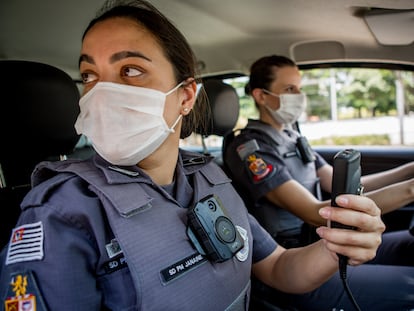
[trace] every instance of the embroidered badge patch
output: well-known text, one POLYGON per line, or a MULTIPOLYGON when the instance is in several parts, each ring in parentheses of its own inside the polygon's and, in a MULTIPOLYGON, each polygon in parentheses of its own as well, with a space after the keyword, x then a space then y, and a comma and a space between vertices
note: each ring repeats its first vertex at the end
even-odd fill
POLYGON ((12 275, 10 281, 10 285, 7 296, 4 302, 5 311, 46 311, 44 303, 39 290, 36 284, 32 272, 26 272, 20 273, 20 272, 12 275))
POLYGON ((243 144, 239 145, 236 150, 241 160, 244 161, 249 154, 251 154, 260 149, 258 144, 256 140, 254 139, 248 141, 243 144))
POLYGON ((19 262, 35 260, 40 260, 44 257, 43 248, 43 244, 44 238, 42 221, 36 223, 26 224, 19 227, 13 229, 10 241, 8 246, 8 250, 6 260, 6 265, 19 262))
POLYGON ((254 182, 258 182, 265 178, 268 174, 272 172, 273 168, 273 166, 269 164, 266 163, 262 158, 258 157, 257 158, 255 154, 250 154, 246 159, 249 171, 253 174, 253 180, 254 182))

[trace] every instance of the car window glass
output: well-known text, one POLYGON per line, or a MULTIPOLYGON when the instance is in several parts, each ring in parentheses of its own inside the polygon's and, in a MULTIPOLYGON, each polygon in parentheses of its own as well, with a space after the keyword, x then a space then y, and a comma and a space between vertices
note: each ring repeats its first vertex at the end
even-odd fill
MULTIPOLYGON (((306 111, 299 119, 299 126, 302 134, 306 136, 312 145, 375 145, 398 146, 414 146, 414 75, 413 71, 361 68, 327 68, 301 70, 302 80, 302 91, 307 95, 308 103, 306 111)), ((238 78, 224 79, 223 81, 234 86, 240 98, 240 113, 237 128, 245 127, 248 118, 258 119, 258 112, 251 97, 245 94, 244 88, 248 80, 248 76, 236 77, 238 78)), ((202 143, 199 135, 194 134, 181 143, 185 147, 201 148, 202 143)), ((204 139, 207 145, 211 148, 221 148, 222 138, 213 135, 204 139)))

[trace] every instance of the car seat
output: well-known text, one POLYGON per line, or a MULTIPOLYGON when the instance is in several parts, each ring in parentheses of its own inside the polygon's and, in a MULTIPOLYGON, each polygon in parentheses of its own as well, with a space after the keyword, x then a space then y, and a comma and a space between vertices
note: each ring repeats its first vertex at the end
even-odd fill
POLYGON ((230 134, 236 125, 239 115, 240 108, 239 97, 235 89, 232 85, 224 83, 222 80, 214 79, 208 79, 203 81, 203 87, 206 94, 210 109, 211 115, 211 119, 205 129, 197 129, 196 132, 202 136, 203 149, 205 154, 210 154, 214 156, 217 164, 223 168, 223 164, 222 151, 221 146, 213 155, 210 151, 205 142, 205 138, 211 135, 216 135, 222 138, 224 138, 229 132, 230 134))
POLYGON ((72 153, 79 137, 74 128, 74 124, 79 112, 79 91, 75 83, 70 76, 63 71, 50 65, 31 61, 15 60, 0 60, 0 67, 1 76, 0 81, 1 92, 4 96, 0 108, 0 140, 2 145, 0 155, 0 247, 8 242, 11 230, 14 226, 20 213, 20 203, 25 194, 30 190, 30 181, 31 173, 37 163, 43 160, 59 160, 64 159, 66 155, 72 153))
MULTIPOLYGON (((234 131, 238 120, 240 108, 239 97, 234 87, 225 83, 221 80, 213 79, 203 81, 203 86, 206 93, 211 112, 211 121, 205 131, 197 130, 197 133, 201 134, 204 138, 212 135, 216 135, 223 138, 223 146, 214 155, 216 163, 220 165, 225 172, 230 176, 224 164, 222 153, 225 144, 233 138, 235 134, 234 131)), ((249 310, 276 311, 281 311, 294 310, 283 307, 284 301, 279 301, 277 306, 270 298, 273 294, 273 291, 265 291, 262 283, 258 282, 253 279, 251 292, 249 310)), ((203 141, 204 153, 210 153, 208 148, 203 141)))

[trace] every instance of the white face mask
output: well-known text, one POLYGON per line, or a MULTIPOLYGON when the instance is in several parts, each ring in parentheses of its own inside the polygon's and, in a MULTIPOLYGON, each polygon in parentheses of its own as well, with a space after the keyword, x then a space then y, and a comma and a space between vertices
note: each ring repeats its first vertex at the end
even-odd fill
POLYGON ((170 129, 165 121, 163 115, 166 97, 180 87, 182 82, 166 93, 157 90, 108 82, 99 82, 86 94, 80 100, 80 113, 75 124, 75 128, 78 134, 83 134, 90 139, 97 153, 110 163, 117 165, 135 165, 152 153, 163 143, 170 133, 174 133, 174 128, 182 116, 179 116, 170 129))
POLYGON ((278 97, 280 101, 280 105, 279 109, 275 110, 272 109, 266 105, 267 109, 276 122, 283 124, 291 124, 297 121, 301 114, 305 111, 307 103, 305 94, 302 93, 298 94, 282 94, 278 95, 271 92, 267 90, 263 89, 264 92, 272 96, 278 97))

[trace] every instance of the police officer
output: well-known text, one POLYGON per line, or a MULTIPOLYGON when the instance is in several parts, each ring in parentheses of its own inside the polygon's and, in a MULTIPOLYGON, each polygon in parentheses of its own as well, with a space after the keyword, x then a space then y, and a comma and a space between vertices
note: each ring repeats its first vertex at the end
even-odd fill
MULTIPOLYGON (((33 176, 33 187, 22 203, 23 210, 7 247, 2 252, 0 292, 7 310, 246 310, 249 303, 251 273, 266 284, 291 292, 306 292, 324 283, 338 271, 338 252, 349 257, 349 265, 359 265, 374 257, 384 228, 378 208, 371 199, 354 196, 343 196, 337 203, 348 208, 339 211, 327 206, 320 211, 323 218, 342 222, 360 229, 350 238, 344 230, 322 227, 317 231, 322 240, 305 249, 288 250, 278 245, 247 211, 227 176, 207 157, 179 150, 179 139, 189 135, 204 112, 201 101, 196 106, 195 58, 186 40, 170 21, 147 1, 107 2, 98 16, 90 22, 83 36, 80 59, 80 71, 84 86, 76 129, 92 141, 97 156, 85 161, 43 162, 36 169, 33 176)), ((332 306, 340 302, 341 290, 332 300, 332 306)))
MULTIPOLYGON (((252 96, 259 111, 259 120, 249 119, 245 128, 236 137, 232 134, 225 138, 223 156, 225 165, 239 191, 243 196, 252 213, 280 245, 289 248, 307 245, 320 238, 314 232, 314 228, 325 224, 325 220, 320 217, 318 210, 323 206, 330 205, 329 201, 322 201, 321 188, 330 193, 332 180, 332 167, 318 153, 311 149, 305 137, 291 127, 306 109, 306 96, 300 91, 301 79, 298 67, 292 60, 283 56, 272 55, 259 58, 251 67, 250 80, 246 88, 247 93, 252 96)), ((414 200, 412 188, 414 169, 414 162, 391 171, 362 177, 362 183, 367 191, 366 195, 371 197, 385 213, 403 206, 414 200), (388 187, 383 187, 388 183, 396 182, 388 187)), ((371 263, 396 266, 387 269, 396 271, 407 270, 412 275, 414 262, 414 236, 407 231, 389 233, 383 234, 383 242, 376 257, 371 263), (411 267, 397 267, 398 265, 411 267)), ((352 282, 357 285, 376 278, 377 272, 365 265, 358 270, 366 279, 353 278, 352 282)), ((292 297, 292 304, 297 307, 314 301, 312 296, 292 297)), ((396 293, 403 288, 413 290, 412 286, 401 279, 400 286, 395 288, 396 293)), ((323 286, 315 296, 322 294, 329 297, 331 292, 327 286, 323 286)), ((320 311, 328 308, 320 305, 320 311)), ((337 284, 341 282, 338 277, 337 284)))

